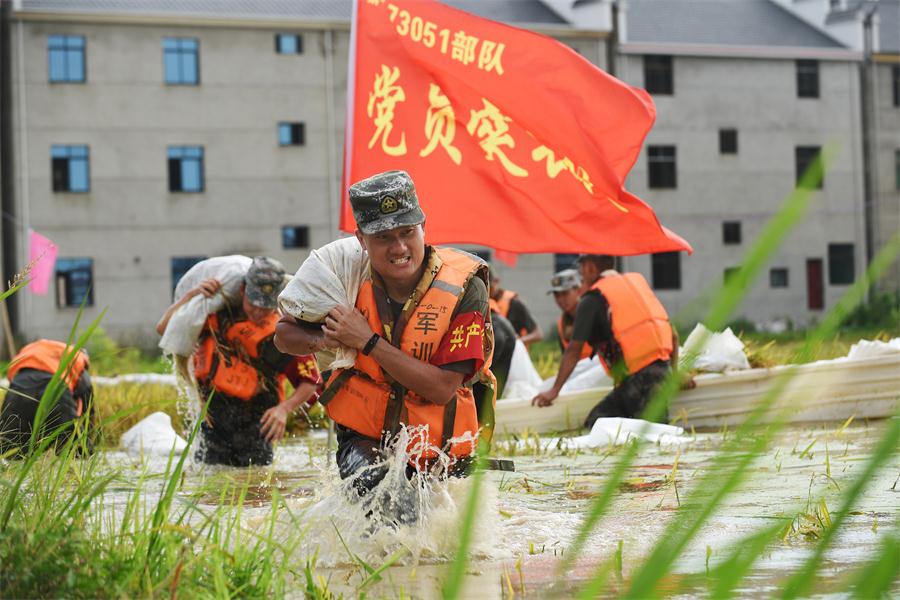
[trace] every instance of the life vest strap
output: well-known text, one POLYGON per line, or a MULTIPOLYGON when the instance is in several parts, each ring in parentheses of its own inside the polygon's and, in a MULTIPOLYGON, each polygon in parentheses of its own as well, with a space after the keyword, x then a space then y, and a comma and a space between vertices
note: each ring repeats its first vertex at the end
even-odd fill
POLYGON ((444 406, 443 427, 441 442, 442 451, 449 452, 450 439, 454 436, 454 426, 456 421, 457 403, 457 396, 455 392, 453 398, 444 406))
POLYGON ((400 430, 401 417, 404 405, 404 401, 407 391, 405 387, 396 382, 391 384, 391 389, 386 406, 383 424, 383 430, 388 435, 388 439, 393 438, 400 430))
POLYGON ((323 407, 327 406, 344 385, 353 375, 357 375, 365 377, 365 374, 353 368, 349 368, 336 375, 319 396, 318 401, 323 407))

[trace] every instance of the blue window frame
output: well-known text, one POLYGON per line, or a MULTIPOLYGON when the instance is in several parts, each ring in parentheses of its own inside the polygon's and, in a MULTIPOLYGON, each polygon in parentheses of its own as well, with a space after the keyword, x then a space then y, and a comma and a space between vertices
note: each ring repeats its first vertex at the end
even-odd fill
POLYGON ((198 193, 204 191, 203 146, 169 146, 168 151, 168 179, 170 192, 189 192, 198 193))
POLYGON ((558 253, 554 255, 554 273, 568 269, 577 269, 578 267, 574 264, 580 254, 566 253, 558 253))
POLYGON ((303 39, 301 35, 295 34, 275 34, 275 49, 277 54, 303 54, 303 39))
POLYGON ((197 39, 191 38, 163 38, 164 75, 165 83, 171 85, 197 85, 199 81, 199 43, 197 39))
POLYGON ((278 125, 278 135, 279 145, 283 146, 300 145, 305 145, 305 124, 301 122, 280 122, 278 125))
POLYGON ((87 145, 52 145, 51 153, 52 188, 54 192, 66 192, 85 193, 90 191, 89 160, 89 150, 87 145))
POLYGON ((49 81, 53 83, 81 83, 85 81, 85 40, 84 36, 50 35, 48 39, 48 69, 49 81))
POLYGON ((206 256, 177 256, 171 258, 171 285, 173 295, 177 285, 180 280, 189 269, 198 263, 206 259, 206 256))
POLYGON ((282 244, 283 248, 309 248, 309 225, 286 225, 282 227, 282 244))
POLYGON ((93 258, 58 258, 55 265, 56 281, 57 305, 62 308, 67 307, 80 307, 83 303, 87 306, 93 306, 93 258))

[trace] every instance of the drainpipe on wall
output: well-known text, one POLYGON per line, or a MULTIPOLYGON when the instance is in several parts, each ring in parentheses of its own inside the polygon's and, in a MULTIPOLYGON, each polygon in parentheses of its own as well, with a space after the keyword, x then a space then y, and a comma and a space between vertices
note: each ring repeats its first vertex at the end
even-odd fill
POLYGON ((873 18, 875 7, 869 7, 865 12, 862 23, 863 29, 863 60, 860 67, 860 80, 862 145, 864 219, 865 250, 866 266, 870 264, 874 255, 874 217, 873 195, 874 183, 873 146, 875 134, 872 128, 874 115, 872 86, 873 18))
MULTIPOLYGON (((14 153, 13 119, 12 114, 13 107, 11 21, 12 4, 0 0, 0 207, 2 207, 2 219, 0 219, 0 239, 2 258, 0 266, 0 286, 5 290, 7 281, 17 272, 17 214, 15 198, 14 153)), ((0 351, 5 351, 10 359, 15 352, 13 337, 17 334, 19 329, 18 310, 18 296, 14 295, 6 299, 3 307, 4 333, 5 343, 0 351)))
POLYGON ((332 29, 326 29, 325 34, 325 69, 326 127, 327 175, 328 179, 327 190, 328 196, 326 205, 329 233, 329 239, 336 235, 337 229, 333 216, 335 210, 332 203, 337 199, 338 212, 340 210, 341 200, 336 183, 338 177, 335 154, 336 150, 335 135, 336 120, 334 106, 334 58, 335 48, 334 35, 332 29))

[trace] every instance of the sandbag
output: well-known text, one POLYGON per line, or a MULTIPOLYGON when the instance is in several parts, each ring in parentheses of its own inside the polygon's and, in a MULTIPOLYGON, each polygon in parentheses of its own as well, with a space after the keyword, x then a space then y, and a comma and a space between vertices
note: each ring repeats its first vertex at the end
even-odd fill
POLYGON ((878 340, 862 340, 852 345, 847 355, 847 359, 864 359, 890 355, 900 353, 900 338, 894 338, 889 341, 885 342, 878 340))
MULTIPOLYGON (((281 311, 307 323, 322 323, 328 313, 337 305, 354 306, 362 282, 369 277, 369 259, 356 238, 348 237, 330 243, 311 252, 310 256, 303 262, 292 279, 281 293, 278 300, 281 311)), ((321 370, 351 367, 355 363, 356 349, 340 348, 332 353, 317 353, 321 370)))
POLYGON ((149 455, 166 456, 174 450, 175 454, 179 454, 187 448, 187 442, 174 431, 168 414, 161 412, 154 412, 140 421, 122 435, 120 443, 129 453, 149 455))
MULTIPOLYGON (((559 394, 567 394, 582 391, 587 389, 613 387, 613 381, 596 355, 578 361, 559 394)), ((555 375, 541 382, 538 391, 542 392, 550 390, 553 386, 557 376, 555 375)))
POLYGON ((174 301, 181 299, 186 293, 207 279, 217 279, 222 286, 219 293, 211 298, 199 294, 177 309, 170 320, 158 344, 164 354, 186 357, 192 355, 203 326, 208 316, 221 310, 228 304, 234 306, 241 302, 241 286, 252 262, 252 258, 241 255, 230 255, 210 258, 200 262, 189 269, 177 284, 174 295, 174 301))
POLYGON ((709 372, 719 372, 749 369, 750 365, 744 351, 744 344, 728 327, 721 333, 710 332, 702 323, 698 323, 685 341, 680 353, 683 362, 690 357, 696 356, 692 366, 694 370, 709 372))
POLYGON ((530 358, 527 348, 521 340, 516 340, 508 375, 501 399, 531 397, 535 395, 542 381, 530 358))

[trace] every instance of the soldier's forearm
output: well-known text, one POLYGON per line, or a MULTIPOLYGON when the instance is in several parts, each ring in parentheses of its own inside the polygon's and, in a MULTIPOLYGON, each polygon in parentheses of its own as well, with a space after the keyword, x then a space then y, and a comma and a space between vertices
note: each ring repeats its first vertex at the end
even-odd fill
POLYGON ((296 355, 303 355, 312 354, 324 348, 324 335, 320 329, 300 325, 291 317, 284 317, 277 323, 274 342, 277 349, 285 354, 296 355))

